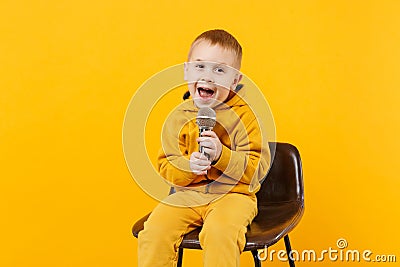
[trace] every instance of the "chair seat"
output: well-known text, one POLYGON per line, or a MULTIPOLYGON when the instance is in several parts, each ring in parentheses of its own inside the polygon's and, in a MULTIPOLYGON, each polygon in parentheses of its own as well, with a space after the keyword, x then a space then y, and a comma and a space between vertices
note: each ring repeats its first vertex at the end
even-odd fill
MULTIPOLYGON (((258 207, 258 214, 248 228, 246 235, 247 242, 244 251, 260 249, 271 246, 288 233, 297 225, 303 213, 303 201, 299 200, 295 201, 272 203, 258 207)), ((180 247, 190 249, 201 249, 201 248, 198 236, 202 228, 200 227, 185 235, 180 247)), ((137 237, 139 232, 144 229, 143 228, 144 223, 150 214, 149 214, 144 217, 135 223, 132 229, 134 236, 137 237)))

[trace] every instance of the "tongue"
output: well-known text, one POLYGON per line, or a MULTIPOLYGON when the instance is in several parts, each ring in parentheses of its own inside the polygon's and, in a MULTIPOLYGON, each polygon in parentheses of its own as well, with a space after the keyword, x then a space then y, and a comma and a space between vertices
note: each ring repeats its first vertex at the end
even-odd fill
POLYGON ((199 89, 199 95, 202 97, 211 97, 213 95, 213 91, 211 90, 209 90, 199 89))

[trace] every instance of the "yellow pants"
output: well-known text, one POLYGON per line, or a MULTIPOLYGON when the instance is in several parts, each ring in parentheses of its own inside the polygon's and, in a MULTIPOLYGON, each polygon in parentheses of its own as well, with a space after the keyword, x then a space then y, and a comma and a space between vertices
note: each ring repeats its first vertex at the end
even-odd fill
POLYGON ((205 205, 194 207, 181 207, 169 205, 162 203, 158 204, 144 225, 144 230, 139 233, 138 242, 138 267, 176 266, 177 260, 177 251, 184 235, 199 226, 203 226, 199 236, 201 246, 203 250, 203 259, 205 267, 239 266, 239 257, 245 246, 245 234, 249 224, 257 214, 257 204, 255 198, 242 194, 234 193, 230 193, 216 200, 211 194, 187 190, 189 191, 177 192, 168 197, 168 203, 178 203, 182 204, 182 201, 187 201, 191 203, 199 202, 209 198, 210 202, 205 205))

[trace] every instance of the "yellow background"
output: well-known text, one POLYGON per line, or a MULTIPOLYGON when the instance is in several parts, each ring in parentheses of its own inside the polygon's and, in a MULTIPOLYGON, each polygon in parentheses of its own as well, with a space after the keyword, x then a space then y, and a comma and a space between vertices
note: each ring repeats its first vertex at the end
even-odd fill
MULTIPOLYGON (((399 114, 400 94, 400 1, 208 1, 80 1, 72 0, 23 1, 1 0, 0 5, 0 212, 0 266, 97 266, 135 266, 137 242, 130 234, 132 224, 157 204, 134 183, 125 165, 121 137, 124 113, 134 92, 149 77, 162 69, 184 61, 192 39, 204 30, 222 27, 236 36, 244 48, 243 71, 259 85, 271 105, 277 128, 277 140, 292 143, 299 148, 303 160, 306 201, 306 211, 300 224, 291 235, 292 245, 296 250, 336 248, 336 240, 341 237, 346 238, 350 249, 370 249, 375 254, 395 254, 400 258, 399 211, 399 183, 400 118, 399 114)), ((201 251, 188 251, 185 255, 186 266, 201 266, 201 251)), ((358 264, 326 261, 320 266, 345 266, 358 264)), ((249 252, 242 255, 242 266, 252 266, 249 252)), ((287 266, 284 262, 267 262, 262 266, 287 266)), ((367 266, 396 266, 389 263, 371 264, 367 266)), ((298 266, 309 266, 313 263, 299 263, 298 266)), ((159 140, 158 134, 154 132, 154 140, 159 140)))

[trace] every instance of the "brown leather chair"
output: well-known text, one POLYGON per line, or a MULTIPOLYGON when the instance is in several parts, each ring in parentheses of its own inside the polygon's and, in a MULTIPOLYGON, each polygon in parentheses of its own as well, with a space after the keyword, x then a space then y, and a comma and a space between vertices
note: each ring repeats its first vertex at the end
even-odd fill
MULTIPOLYGON (((275 153, 272 153, 273 161, 266 178, 262 183, 260 191, 257 192, 258 206, 258 214, 249 226, 246 235, 246 243, 244 251, 252 251, 254 262, 256 267, 261 267, 261 263, 258 257, 258 249, 264 249, 274 244, 284 237, 287 255, 291 255, 291 248, 288 233, 297 225, 301 218, 304 210, 304 193, 301 160, 297 148, 290 144, 270 142, 271 151, 273 152, 276 146, 275 153)), ((199 228, 185 235, 179 249, 178 267, 182 266, 183 249, 201 249, 198 236, 201 228, 199 228)), ((149 214, 136 222, 132 229, 133 235, 137 237, 149 215, 149 214)), ((287 257, 290 267, 295 266, 294 261, 287 257)))

